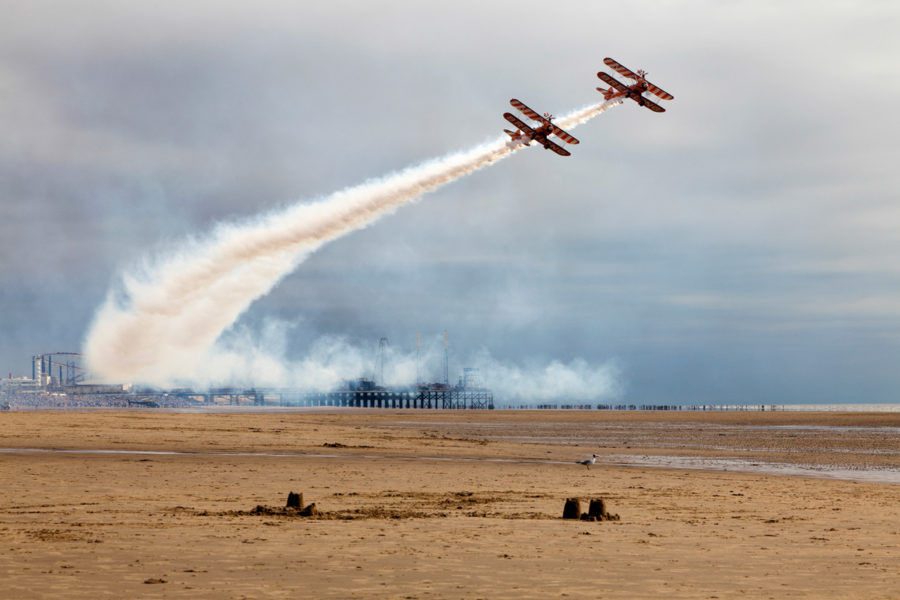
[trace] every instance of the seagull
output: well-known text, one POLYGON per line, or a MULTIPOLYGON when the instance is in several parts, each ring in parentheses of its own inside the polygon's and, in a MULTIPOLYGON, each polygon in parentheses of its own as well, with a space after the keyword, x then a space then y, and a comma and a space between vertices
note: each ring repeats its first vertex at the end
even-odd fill
POLYGON ((591 458, 576 462, 579 464, 586 466, 588 470, 592 464, 594 464, 598 455, 594 454, 593 453, 591 458))

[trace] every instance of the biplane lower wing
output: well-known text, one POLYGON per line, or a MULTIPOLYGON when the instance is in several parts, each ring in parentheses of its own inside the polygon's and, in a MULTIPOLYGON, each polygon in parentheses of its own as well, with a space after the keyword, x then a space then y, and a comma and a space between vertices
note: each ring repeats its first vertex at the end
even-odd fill
POLYGON ((570 144, 579 144, 579 140, 564 130, 555 125, 551 123, 551 130, 556 136, 560 138, 564 141, 570 144))
POLYGON ((604 72, 598 72, 597 76, 608 85, 620 92, 627 92, 628 88, 623 84, 611 76, 604 72))
POLYGON ((646 98, 642 98, 643 102, 642 105, 651 110, 658 113, 662 113, 665 112, 665 109, 650 100, 646 98))
POLYGON ((610 68, 614 70, 624 76, 635 80, 635 81, 639 80, 639 76, 613 59, 608 57, 604 59, 604 63, 610 68))
POLYGON ((508 112, 503 114, 503 117, 514 126, 518 128, 521 132, 527 135, 530 135, 534 133, 534 130, 512 114, 508 112))
POLYGON ((557 144, 549 140, 544 140, 544 147, 551 150, 561 156, 571 156, 570 152, 565 149, 557 144))

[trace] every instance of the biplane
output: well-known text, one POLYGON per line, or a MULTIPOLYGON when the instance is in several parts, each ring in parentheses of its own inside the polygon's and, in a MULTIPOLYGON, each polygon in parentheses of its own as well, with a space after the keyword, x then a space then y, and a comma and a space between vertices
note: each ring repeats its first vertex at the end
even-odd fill
POLYGON ((673 96, 645 79, 647 74, 645 70, 639 70, 635 73, 611 58, 605 58, 604 63, 610 68, 622 75, 636 82, 630 85, 626 85, 604 72, 598 72, 597 76, 611 87, 609 89, 595 88, 603 94, 605 100, 611 100, 617 98, 630 98, 639 104, 655 112, 662 113, 666 110, 641 94, 645 92, 650 92, 664 100, 672 100, 673 96))
POLYGON ((515 141, 520 141, 529 146, 531 141, 536 141, 544 147, 562 156, 571 156, 569 151, 547 138, 552 134, 571 144, 578 144, 579 140, 552 123, 553 116, 548 113, 540 115, 517 99, 511 99, 510 104, 532 120, 541 123, 536 128, 527 125, 511 113, 507 112, 503 114, 504 118, 517 128, 515 132, 505 129, 503 130, 515 141))

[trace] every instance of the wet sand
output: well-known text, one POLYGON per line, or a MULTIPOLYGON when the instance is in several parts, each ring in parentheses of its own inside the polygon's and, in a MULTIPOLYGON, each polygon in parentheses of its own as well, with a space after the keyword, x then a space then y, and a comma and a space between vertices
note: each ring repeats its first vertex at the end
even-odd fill
POLYGON ((144 412, 0 413, 0 541, 0 598, 160 597, 211 598, 497 598, 502 597, 643 598, 900 598, 900 485, 752 472, 621 466, 622 461, 689 459, 707 464, 801 465, 814 473, 831 470, 892 473, 900 471, 900 414, 548 412, 303 411, 286 413, 186 414, 144 412), (620 522, 572 522, 559 519, 566 497, 603 497, 620 522), (256 505, 281 506, 292 489, 325 512, 319 519, 251 512, 256 505), (24 449, 124 450, 129 454, 32 452, 24 449), (597 452, 599 463, 588 469, 573 462, 597 452))

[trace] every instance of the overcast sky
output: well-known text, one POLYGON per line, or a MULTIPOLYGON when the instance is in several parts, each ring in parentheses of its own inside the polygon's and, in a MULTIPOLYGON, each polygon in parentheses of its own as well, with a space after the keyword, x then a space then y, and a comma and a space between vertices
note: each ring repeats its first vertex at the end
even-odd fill
POLYGON ((378 337, 411 351, 417 330, 434 337, 448 329, 457 369, 486 348, 496 359, 524 365, 579 359, 598 365, 617 364, 625 401, 718 403, 897 402, 900 388, 900 147, 900 6, 895 2, 450 2, 190 2, 123 3, 0 1, 0 370, 29 376, 31 354, 79 350, 91 319, 121 270, 190 235, 201 235, 219 221, 234 221, 332 191, 497 137, 511 96, 557 115, 599 100, 597 72, 605 55, 649 72, 649 79, 675 96, 661 116, 629 103, 599 116, 574 132, 581 141, 568 159, 534 148, 463 179, 316 253, 243 316, 238 327, 259 328, 276 319, 292 325, 289 352, 299 356, 321 336, 342 336, 375 352, 378 337))

